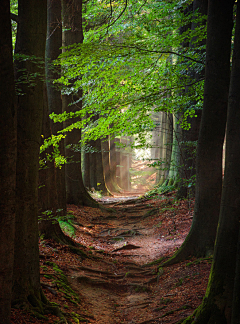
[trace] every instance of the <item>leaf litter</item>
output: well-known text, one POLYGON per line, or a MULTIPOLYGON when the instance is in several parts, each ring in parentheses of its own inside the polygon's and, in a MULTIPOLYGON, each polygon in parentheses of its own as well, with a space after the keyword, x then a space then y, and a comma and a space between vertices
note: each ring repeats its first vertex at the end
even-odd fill
MULTIPOLYGON (((69 205, 67 210, 75 216, 74 223, 75 235, 71 238, 80 244, 81 253, 77 254, 72 252, 68 246, 61 245, 49 240, 39 239, 41 283, 43 291, 49 301, 58 304, 68 323, 116 324, 125 323, 140 324, 155 323, 172 324, 180 322, 194 311, 200 304, 205 294, 212 259, 192 259, 167 267, 161 267, 161 262, 169 257, 180 247, 189 231, 193 215, 194 201, 181 200, 176 202, 173 193, 148 199, 138 199, 129 193, 125 193, 126 199, 118 195, 112 198, 106 197, 99 200, 105 208, 99 209, 69 205)), ((12 309, 12 324, 33 323, 61 323, 60 319, 54 315, 48 314, 46 319, 39 319, 25 310, 19 309, 12 309)))

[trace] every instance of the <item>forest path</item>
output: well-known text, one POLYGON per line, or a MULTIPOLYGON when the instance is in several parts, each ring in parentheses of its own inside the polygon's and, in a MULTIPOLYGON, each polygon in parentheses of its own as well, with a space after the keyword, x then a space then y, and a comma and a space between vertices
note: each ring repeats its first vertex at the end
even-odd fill
POLYGON ((69 209, 76 217, 76 227, 75 240, 86 248, 90 257, 83 259, 80 263, 68 268, 68 279, 73 287, 82 295, 94 319, 88 319, 89 323, 109 324, 126 323, 144 324, 151 323, 174 323, 192 313, 193 309, 200 303, 206 287, 209 265, 207 261, 192 263, 186 267, 187 262, 162 269, 157 263, 149 264, 149 262, 170 256, 181 245, 189 230, 192 218, 193 204, 186 201, 176 202, 171 195, 154 199, 139 198, 135 195, 124 199, 120 197, 102 198, 103 206, 102 211, 97 211, 87 207, 83 208, 69 205, 69 209), (195 278, 194 286, 188 278, 195 278), (203 272, 207 274, 203 277, 203 272))

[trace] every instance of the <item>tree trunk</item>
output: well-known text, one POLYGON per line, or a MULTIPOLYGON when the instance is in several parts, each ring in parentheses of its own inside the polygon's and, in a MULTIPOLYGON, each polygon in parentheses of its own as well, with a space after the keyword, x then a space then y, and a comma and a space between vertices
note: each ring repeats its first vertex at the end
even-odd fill
MULTIPOLYGON (((239 130, 240 118, 240 94, 239 90, 240 84, 240 7, 238 2, 234 47, 232 72, 229 96, 226 145, 226 159, 224 180, 218 229, 213 260, 208 286, 205 297, 202 304, 195 313, 194 318, 190 317, 184 323, 208 324, 212 323, 225 324, 234 324, 239 323, 239 289, 235 295, 236 300, 233 299, 235 272, 237 278, 240 274, 236 272, 237 250, 239 236, 240 190, 239 182, 240 178, 239 159, 240 161, 240 134, 239 130), (238 309, 234 309, 233 305, 237 306, 238 309)), ((215 10, 211 12, 212 14, 218 10, 219 6, 219 1, 213 1, 215 10)), ((222 25, 222 20, 218 20, 218 24, 222 25)), ((223 11, 223 1, 221 1, 221 8, 223 11)), ((210 15, 208 20, 212 20, 212 15, 210 15)), ((238 285, 237 280, 235 280, 236 288, 238 285)), ((228 39, 231 40, 231 34, 228 39)), ((233 1, 232 6, 228 10, 232 9, 233 1)))
POLYGON ((93 150, 90 154, 89 158, 90 168, 90 189, 92 189, 96 190, 97 188, 97 177, 96 162, 97 164, 96 155, 96 151, 95 153, 96 147, 96 142, 94 140, 90 140, 90 142, 89 143, 93 150))
POLYGON ((87 142, 88 145, 84 147, 83 157, 84 163, 83 161, 84 167, 84 174, 83 176, 85 189, 86 187, 89 191, 90 189, 90 153, 84 149, 88 149, 89 142, 87 142))
POLYGON ((109 191, 110 194, 116 191, 113 185, 111 180, 110 163, 110 150, 108 137, 101 141, 102 155, 102 162, 103 166, 105 183, 108 191, 109 191))
POLYGON ((0 208, 1 212, 0 221, 0 285, 0 324, 10 324, 11 299, 12 291, 12 280, 14 256, 14 235, 15 213, 15 198, 16 176, 16 156, 17 152, 16 147, 16 105, 12 51, 12 41, 10 15, 10 1, 5 0, 1 2, 0 19, 0 83, 1 87, 0 96, 0 100, 1 104, 0 109, 0 181, 1 185, 0 190, 0 208))
MULTIPOLYGON (((120 151, 120 187, 125 190, 130 190, 131 188, 130 175, 129 170, 131 165, 129 153, 127 152, 126 148, 122 147, 120 151)), ((127 146, 129 142, 128 138, 124 137, 122 137, 120 141, 121 143, 127 146)))
POLYGON ((109 155, 110 161, 110 173, 111 181, 115 189, 115 192, 119 192, 120 191, 120 187, 118 186, 117 179, 117 158, 116 149, 116 145, 115 143, 116 139, 109 139, 109 151, 110 157, 109 155))
POLYGON ((184 259, 191 255, 198 256, 206 256, 213 251, 219 215, 222 184, 222 158, 223 144, 225 132, 230 72, 231 35, 233 24, 232 10, 233 2, 229 2, 228 5, 223 1, 218 2, 213 0, 209 2, 206 63, 205 80, 204 103, 197 149, 196 172, 196 196, 193 222, 189 233, 184 243, 174 256, 164 264, 171 264, 184 259))
POLYGON ((102 158, 101 143, 101 139, 97 139, 95 142, 95 147, 97 151, 96 154, 96 176, 97 186, 97 190, 101 192, 102 195, 107 195, 109 194, 105 183, 103 167, 102 158))
MULTIPOLYGON (((81 130, 75 128, 73 131, 69 132, 65 140, 65 153, 71 162, 66 163, 66 181, 67 203, 79 205, 85 205, 93 207, 98 207, 98 203, 89 195, 84 186, 82 177, 81 164, 81 151, 79 142, 81 138, 81 130)), ((64 36, 63 45, 66 46, 76 43, 83 43, 82 14, 82 0, 62 0, 63 10, 63 25, 65 29, 64 36)), ((82 95, 82 91, 79 90, 76 94, 63 96, 63 109, 67 112, 74 112, 82 109, 82 103, 80 99, 82 95)), ((78 120, 73 118, 67 121, 64 126, 66 127, 78 120)))
POLYGON ((177 195, 177 199, 181 199, 189 197, 189 196, 194 197, 195 193, 195 186, 196 164, 196 153, 195 155, 196 148, 196 144, 198 139, 200 126, 201 116, 201 111, 196 112, 197 116, 198 117, 188 118, 187 122, 191 124, 191 129, 187 130, 182 129, 181 133, 180 156, 180 164, 181 166, 179 172, 180 182, 178 188, 177 195))
POLYGON ((44 62, 47 20, 47 0, 37 1, 19 0, 18 6, 19 19, 16 46, 16 53, 35 57, 27 60, 19 60, 16 62, 17 74, 17 79, 22 78, 26 79, 27 83, 22 82, 18 84, 22 93, 18 98, 18 105, 17 128, 18 133, 17 140, 17 170, 16 193, 16 220, 15 243, 14 278, 13 289, 13 303, 21 304, 29 303, 41 310, 43 297, 40 284, 39 265, 38 234, 38 199, 37 195, 38 181, 39 155, 40 138, 42 126, 43 102, 43 94, 44 84, 43 80, 44 70, 44 62), (27 79, 30 77, 34 76, 34 80, 27 79))
MULTIPOLYGON (((47 89, 48 102, 49 114, 53 113, 60 114, 62 113, 62 106, 61 91, 54 86, 53 81, 54 80, 60 77, 61 71, 56 69, 52 67, 52 61, 56 59, 61 54, 62 40, 62 28, 61 5, 61 0, 48 0, 48 22, 47 29, 46 52, 46 67, 47 89)), ((66 195, 65 172, 65 165, 62 165, 61 168, 56 168, 55 171, 56 175, 57 201, 57 208, 61 210, 60 215, 66 215, 66 195)), ((57 135, 59 131, 63 129, 63 123, 55 123, 51 120, 50 124, 51 130, 53 135, 57 135)), ((64 144, 63 139, 59 145, 59 153, 64 156, 64 144)))
POLYGON ((180 164, 180 148, 179 150, 180 144, 180 134, 178 133, 181 133, 180 126, 177 122, 178 122, 179 118, 175 115, 173 115, 173 138, 172 142, 171 159, 170 165, 168 178, 170 183, 174 184, 177 182, 178 178, 178 167, 180 164))
MULTIPOLYGON (((45 239, 52 239, 57 242, 63 244, 67 244, 74 245, 73 241, 67 236, 63 233, 57 220, 57 219, 61 214, 62 216, 66 215, 66 207, 64 215, 62 210, 59 205, 59 197, 58 184, 59 186, 58 177, 59 173, 57 173, 58 170, 55 166, 55 162, 48 159, 48 153, 51 157, 54 148, 50 147, 39 156, 42 161, 41 166, 42 167, 39 171, 39 176, 38 203, 40 220, 39 221, 39 230, 40 234, 43 234, 45 239)), ((50 121, 49 117, 47 99, 47 92, 45 89, 44 104, 44 110, 42 128, 42 133, 45 139, 51 137, 50 121)))
MULTIPOLYGON (((115 144, 115 148, 116 162, 116 179, 117 185, 120 189, 121 191, 120 184, 120 150, 116 144, 115 144)), ((116 143, 120 143, 120 139, 119 138, 115 138, 115 143, 116 143)))
MULTIPOLYGON (((198 139, 199 132, 201 119, 201 110, 196 112, 197 117, 191 118, 187 117, 187 122, 191 125, 189 130, 179 129, 180 139, 179 144, 180 156, 179 177, 179 181, 177 195, 177 199, 181 199, 189 197, 194 197, 195 193, 195 186, 196 166, 196 143, 198 139)), ((189 6, 185 12, 186 15, 191 11, 206 15, 207 11, 208 0, 196 0, 189 6)), ((205 39, 199 42, 197 39, 193 39, 193 43, 189 42, 189 39, 186 39, 181 46, 184 48, 192 48, 193 51, 197 51, 199 46, 205 45, 205 39)), ((195 72, 196 69, 193 67, 186 66, 187 73, 192 80, 193 81, 197 81, 204 76, 204 69, 199 72, 195 72)), ((193 22, 187 25, 180 28, 180 34, 182 34, 189 29, 201 28, 202 26, 197 25, 193 22)), ((183 92, 183 96, 188 96, 189 91, 191 91, 193 86, 186 86, 183 92)), ((194 107, 197 103, 192 101, 189 105, 194 107)))

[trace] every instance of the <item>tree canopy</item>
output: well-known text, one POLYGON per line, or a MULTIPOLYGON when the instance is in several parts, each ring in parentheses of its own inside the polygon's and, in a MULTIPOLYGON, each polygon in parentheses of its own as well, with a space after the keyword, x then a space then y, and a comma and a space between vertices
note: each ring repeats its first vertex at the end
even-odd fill
POLYGON ((190 125, 186 118, 196 116, 196 110, 202 108, 203 89, 204 83, 203 79, 195 80, 192 75, 192 71, 202 70, 204 65, 205 51, 198 47, 194 47, 194 43, 198 42, 206 37, 206 24, 200 24, 194 29, 189 28, 183 33, 179 32, 181 26, 188 25, 191 21, 200 22, 207 18, 193 11, 186 14, 185 9, 192 3, 188 1, 175 2, 169 1, 109 1, 89 1, 85 4, 84 13, 84 44, 75 44, 68 47, 55 63, 61 66, 62 76, 54 83, 62 88, 62 93, 71 94, 81 88, 83 92, 83 105, 81 110, 74 113, 52 114, 51 118, 56 122, 62 121, 68 118, 78 117, 82 118, 64 129, 63 133, 70 131, 74 128, 85 128, 83 134, 82 141, 105 137, 108 133, 113 136, 128 135, 137 135, 136 139, 146 146, 144 135, 155 127, 152 115, 153 111, 168 111, 174 114, 180 111, 184 112, 180 121, 184 128, 188 129, 190 125), (90 122, 92 116, 98 114, 99 118, 94 123, 90 122), (180 92, 188 86, 188 93, 180 92), (187 41, 192 46, 183 46, 187 41))

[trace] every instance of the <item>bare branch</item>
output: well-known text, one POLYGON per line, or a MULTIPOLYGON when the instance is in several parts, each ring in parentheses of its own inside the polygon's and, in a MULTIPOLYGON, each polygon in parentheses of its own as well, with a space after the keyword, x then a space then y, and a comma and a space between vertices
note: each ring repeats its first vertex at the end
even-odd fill
POLYGON ((19 23, 19 19, 18 15, 11 13, 11 19, 16 22, 19 23))

